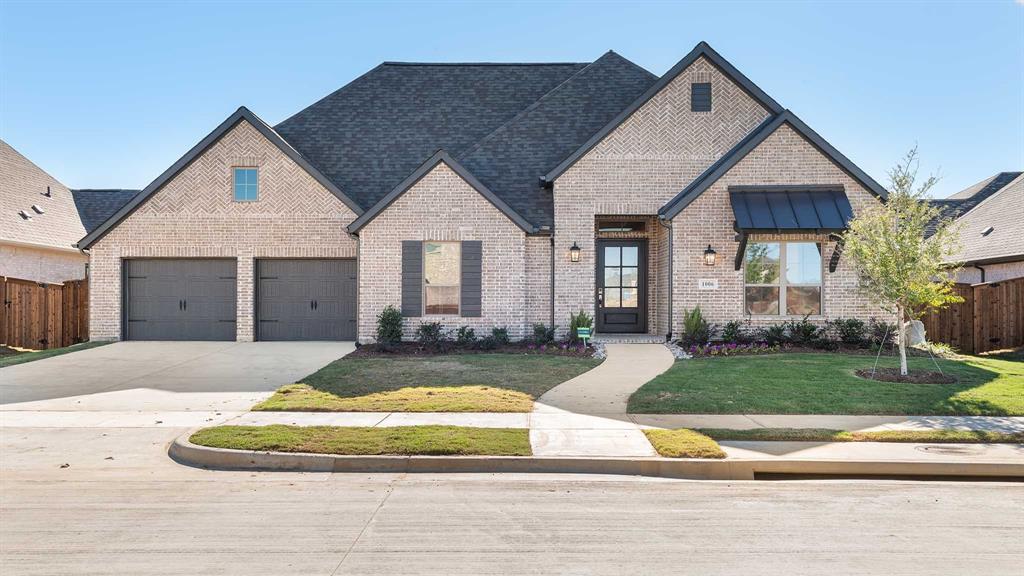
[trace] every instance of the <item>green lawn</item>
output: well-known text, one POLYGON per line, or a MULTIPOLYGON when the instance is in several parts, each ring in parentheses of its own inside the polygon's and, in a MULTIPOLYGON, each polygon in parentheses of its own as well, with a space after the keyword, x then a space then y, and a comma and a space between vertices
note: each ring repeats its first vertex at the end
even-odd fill
POLYGON ((488 455, 527 456, 532 455, 528 429, 458 427, 454 426, 353 427, 268 425, 270 426, 219 426, 199 430, 190 437, 191 443, 210 447, 245 450, 351 455, 488 455))
POLYGON ((66 347, 35 351, 23 352, 16 352, 0 355, 0 368, 6 367, 33 361, 97 347, 112 343, 108 341, 97 341, 95 342, 86 342, 66 347))
POLYGON ((283 387, 267 400, 255 406, 252 410, 285 411, 385 411, 436 412, 530 412, 534 399, 553 387, 597 366, 601 360, 560 356, 500 354, 467 354, 420 357, 341 358, 296 384, 283 387))
POLYGON ((672 458, 709 458, 718 459, 725 458, 726 454, 720 447, 715 440, 699 432, 688 429, 665 430, 655 429, 643 430, 648 439, 660 456, 672 458))
POLYGON ((829 429, 799 428, 761 428, 748 430, 728 429, 699 429, 698 432, 717 441, 798 441, 821 442, 884 442, 907 443, 1024 443, 1024 433, 1009 433, 973 430, 890 430, 868 431, 845 431, 829 429))
MULTIPOLYGON (((630 397, 628 410, 632 413, 786 414, 977 415, 1024 415, 1024 356, 1019 353, 986 357, 964 357, 963 361, 939 360, 942 370, 958 379, 957 383, 945 385, 876 382, 856 377, 854 370, 872 367, 874 356, 836 353, 795 353, 698 359, 677 361, 671 369, 643 386, 630 397)), ((930 358, 910 358, 910 370, 935 370, 930 358)), ((898 366, 896 358, 884 357, 878 366, 898 366)))

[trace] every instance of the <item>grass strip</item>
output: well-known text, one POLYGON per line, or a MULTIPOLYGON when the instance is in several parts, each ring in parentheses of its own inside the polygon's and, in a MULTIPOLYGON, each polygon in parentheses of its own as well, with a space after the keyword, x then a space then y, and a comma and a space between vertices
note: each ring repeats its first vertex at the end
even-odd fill
POLYGON ((192 443, 209 447, 244 450, 350 455, 471 455, 528 456, 532 454, 528 430, 515 428, 486 428, 437 425, 388 427, 360 427, 267 425, 269 426, 218 426, 199 430, 189 438, 192 443))
POLYGON ((304 384, 292 384, 280 388, 269 398, 253 407, 252 411, 368 412, 531 412, 534 400, 528 395, 522 392, 488 386, 410 387, 353 397, 339 396, 332 393, 319 390, 304 384))
POLYGON ((11 366, 43 359, 106 345, 112 343, 109 341, 96 341, 80 343, 65 347, 43 350, 11 354, 9 355, 0 356, 0 368, 11 366))
POLYGON ((645 429, 644 432, 651 444, 661 456, 672 458, 706 458, 721 459, 726 457, 726 453, 722 450, 715 440, 697 431, 686 429, 667 430, 655 429, 645 429))
POLYGON ((731 429, 698 429, 699 432, 717 441, 795 441, 818 442, 880 442, 903 443, 1024 443, 1024 433, 1012 433, 970 430, 890 430, 868 431, 846 431, 830 429, 806 428, 762 428, 749 430, 731 429))

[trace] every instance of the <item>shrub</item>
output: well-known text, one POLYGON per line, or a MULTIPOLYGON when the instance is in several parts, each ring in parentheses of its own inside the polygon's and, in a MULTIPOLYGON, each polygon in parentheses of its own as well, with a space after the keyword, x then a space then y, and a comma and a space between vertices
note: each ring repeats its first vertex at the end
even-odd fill
POLYGON ((869 320, 867 332, 870 343, 874 346, 881 346, 887 344, 896 344, 897 340, 897 328, 895 324, 882 321, 873 318, 869 320))
POLYGON ((417 340, 422 347, 426 349, 435 350, 439 349, 446 340, 441 323, 436 322, 421 324, 416 331, 416 336, 417 340))
POLYGON ((456 333, 456 344, 462 346, 469 346, 476 342, 477 338, 473 328, 466 326, 460 326, 456 333))
POLYGON ((497 340, 493 335, 488 335, 481 338, 476 342, 476 347, 480 350, 493 350, 497 349, 499 345, 497 340))
POLYGON ((394 305, 387 305, 377 317, 376 341, 384 346, 400 343, 402 339, 403 319, 400 311, 394 305))
POLYGON ((746 322, 736 321, 730 321, 723 326, 722 331, 722 340, 727 343, 747 343, 750 341, 750 337, 745 326, 746 322))
POLYGON ((785 326, 784 324, 775 324, 759 329, 758 332, 759 340, 760 340, 771 346, 782 344, 787 341, 787 336, 785 326))
POLYGON ((591 328, 593 324, 593 317, 585 312, 584 310, 580 310, 578 314, 570 314, 568 341, 575 343, 579 341, 577 334, 577 328, 591 328))
POLYGON ((508 345, 510 340, 507 327, 492 327, 491 338, 495 341, 496 347, 508 345))
POLYGON ((780 347, 778 344, 773 345, 763 342, 758 343, 740 344, 733 343, 717 344, 693 345, 687 348, 687 352, 694 357, 711 357, 764 354, 779 351, 780 347))
POLYGON ((799 321, 791 320, 785 323, 785 329, 788 334, 788 341, 796 345, 805 346, 813 346, 818 344, 821 338, 822 333, 822 329, 813 323, 809 321, 806 315, 799 321))
POLYGON ((681 334, 680 341, 684 346, 699 345, 705 344, 709 341, 712 332, 712 328, 703 316, 699 306, 691 310, 684 310, 684 316, 683 333, 681 334))
POLYGON ((846 344, 855 345, 862 345, 865 341, 865 323, 859 319, 851 318, 845 319, 839 318, 827 322, 828 330, 840 341, 846 344))
POLYGON ((555 337, 555 329, 554 325, 549 327, 542 323, 533 323, 533 334, 531 340, 534 345, 542 346, 554 341, 555 337))

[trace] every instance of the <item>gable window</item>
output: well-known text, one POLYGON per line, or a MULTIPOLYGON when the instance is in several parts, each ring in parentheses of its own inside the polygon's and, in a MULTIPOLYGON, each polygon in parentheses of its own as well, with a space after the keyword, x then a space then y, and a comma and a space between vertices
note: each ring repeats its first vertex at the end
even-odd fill
POLYGON ((423 266, 424 298, 425 313, 429 315, 452 314, 459 314, 461 268, 461 246, 459 242, 435 242, 430 241, 422 243, 424 247, 423 266))
POLYGON ((256 201, 258 198, 258 169, 254 167, 235 167, 233 171, 234 201, 256 201))
POLYGON ((747 247, 744 259, 745 300, 747 315, 784 315, 800 316, 821 314, 822 259, 820 244, 812 242, 752 242, 747 247))
POLYGON ((691 111, 696 112, 710 112, 712 109, 712 96, 711 83, 691 83, 691 111))

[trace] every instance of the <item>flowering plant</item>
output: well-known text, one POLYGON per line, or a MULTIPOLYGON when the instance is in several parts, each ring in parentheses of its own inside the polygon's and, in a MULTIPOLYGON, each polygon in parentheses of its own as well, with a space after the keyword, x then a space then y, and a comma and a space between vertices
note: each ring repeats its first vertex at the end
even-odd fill
POLYGON ((762 354, 776 352, 781 348, 777 345, 770 345, 765 342, 759 342, 755 343, 744 344, 732 343, 712 343, 701 345, 692 345, 686 350, 692 357, 709 357, 762 354))

